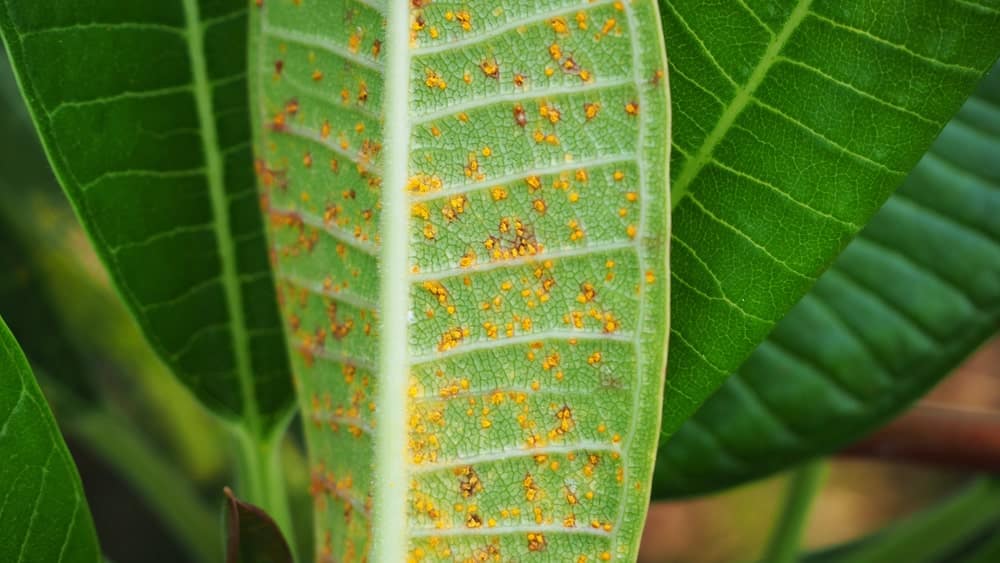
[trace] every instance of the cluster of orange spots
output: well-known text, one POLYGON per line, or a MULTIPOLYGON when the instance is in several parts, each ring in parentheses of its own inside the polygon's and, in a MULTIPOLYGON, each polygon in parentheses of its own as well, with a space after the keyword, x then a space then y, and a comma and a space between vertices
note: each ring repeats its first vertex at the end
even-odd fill
POLYGON ((522 480, 522 487, 525 493, 525 499, 530 502, 533 502, 541 498, 541 491, 532 474, 527 472, 522 480))
MULTIPOLYGON (((365 393, 359 389, 354 392, 351 399, 350 406, 346 407, 342 405, 333 406, 331 397, 329 393, 325 393, 321 400, 317 395, 311 398, 311 412, 310 417, 314 425, 319 429, 325 422, 332 431, 336 432, 340 430, 340 419, 360 419, 362 403, 367 399, 365 393)), ((362 438, 363 431, 359 425, 348 422, 347 427, 349 433, 356 438, 362 438)))
POLYGON ((527 535, 527 544, 529 551, 537 552, 546 550, 547 542, 544 534, 535 532, 529 532, 527 535))
POLYGON ((464 31, 471 31, 472 25, 471 14, 466 10, 461 10, 457 12, 448 11, 444 15, 445 20, 449 22, 457 22, 464 31))
POLYGON ((523 74, 519 73, 515 73, 513 80, 514 85, 519 88, 523 88, 526 78, 523 74))
POLYGON ((602 359, 602 354, 600 351, 596 351, 588 356, 587 361, 588 364, 593 365, 600 363, 602 359))
POLYGON ((625 104, 625 110, 628 115, 633 116, 638 115, 639 111, 639 107, 638 102, 630 101, 625 104))
POLYGON ((483 491, 483 485, 478 475, 472 466, 464 466, 455 469, 455 475, 459 477, 459 492, 465 498, 471 497, 483 491))
POLYGON ((518 218, 502 217, 498 225, 498 235, 490 235, 484 240, 483 245, 490 255, 491 259, 495 261, 508 260, 520 257, 537 255, 544 250, 543 245, 538 242, 531 227, 518 218))
POLYGON ((436 88, 440 90, 443 90, 447 88, 447 82, 443 79, 439 73, 429 68, 425 70, 425 80, 424 82, 427 87, 432 89, 436 88))
MULTIPOLYGON (((262 159, 255 159, 255 172, 258 177, 260 184, 264 187, 269 189, 275 186, 283 190, 287 188, 287 175, 285 171, 278 171, 270 169, 262 159)), ((262 206, 266 211, 266 202, 262 201, 262 206)))
POLYGON ((549 437, 553 439, 558 436, 562 436, 571 431, 575 424, 573 417, 572 411, 569 406, 564 405, 557 411, 556 416, 558 423, 556 427, 551 431, 549 437))
POLYGON ((585 233, 577 219, 572 219, 567 222, 567 226, 570 231, 569 240, 574 242, 582 239, 585 237, 585 233))
POLYGON ((437 349, 441 352, 453 349, 459 345, 463 340, 469 336, 469 329, 466 327, 456 327, 446 330, 441 337, 437 349))
POLYGON ((272 228, 276 229, 284 227, 294 229, 298 231, 298 236, 295 243, 286 246, 281 249, 281 256, 297 256, 304 252, 311 252, 315 246, 319 241, 319 230, 314 228, 307 228, 298 213, 292 212, 284 212, 269 208, 266 208, 272 228))
MULTIPOLYGON (((353 479, 349 474, 337 479, 332 471, 328 471, 324 465, 321 464, 311 470, 309 492, 318 506, 325 506, 327 496, 344 499, 349 496, 353 486, 353 479)), ((353 510, 353 504, 348 501, 345 505, 345 518, 349 520, 353 510)), ((369 509, 370 498, 365 504, 365 508, 369 509)))
POLYGON ((477 257, 474 251, 468 250, 459 260, 459 266, 462 268, 467 268, 472 266, 476 264, 477 257))
POLYGON ((422 284, 422 288, 433 296, 437 301, 440 306, 444 308, 447 313, 451 315, 455 314, 456 310, 455 306, 451 299, 450 294, 445 286, 439 282, 435 281, 426 281, 422 284))
POLYGON ((469 202, 467 198, 464 194, 459 194, 448 198, 441 210, 442 215, 450 222, 455 220, 466 211, 469 202))
POLYGON ((425 174, 420 173, 410 177, 407 182, 406 187, 407 191, 411 193, 426 193, 438 191, 443 188, 443 182, 438 176, 425 174))
POLYGON ((326 313, 330 322, 331 335, 337 340, 342 340, 350 333, 354 326, 354 319, 350 318, 346 319, 343 323, 338 322, 338 304, 334 301, 330 300, 327 305, 326 309, 326 313))
POLYGON ((411 216, 417 218, 425 220, 425 221, 430 219, 430 211, 428 207, 425 203, 419 202, 411 205, 411 216))
POLYGON ((513 111, 514 118, 516 125, 522 128, 526 126, 527 122, 527 118, 526 113, 522 105, 519 103, 514 106, 513 111))
POLYGON ((580 287, 580 292, 576 298, 579 303, 586 303, 590 302, 594 300, 597 294, 596 290, 593 285, 589 282, 583 282, 580 287))
POLYGON ((558 138, 554 133, 546 134, 540 129, 535 129, 532 135, 533 140, 538 144, 546 143, 553 146, 561 144, 558 138))
POLYGON ((478 159, 476 153, 469 153, 466 164, 464 166, 464 173, 466 177, 471 179, 474 181, 481 181, 485 179, 485 175, 480 171, 478 159))
POLYGON ((557 124, 561 119, 562 114, 556 106, 544 102, 539 105, 539 113, 541 117, 548 120, 553 125, 557 124))
POLYGON ((569 27, 564 17, 556 17, 549 20, 550 27, 558 34, 564 35, 569 33, 569 27))
POLYGON ((599 112, 601 107, 599 103, 593 102, 588 102, 584 104, 584 114, 587 120, 589 121, 593 119, 597 116, 599 112))
POLYGON ((411 505, 414 510, 417 514, 425 515, 433 520, 439 520, 442 514, 435 504, 432 498, 426 494, 415 490, 417 487, 411 487, 411 494, 413 498, 411 505))
POLYGON ((495 80, 499 80, 500 76, 500 72, 499 67, 495 59, 491 58, 489 59, 485 59, 480 63, 479 67, 484 75, 495 80))

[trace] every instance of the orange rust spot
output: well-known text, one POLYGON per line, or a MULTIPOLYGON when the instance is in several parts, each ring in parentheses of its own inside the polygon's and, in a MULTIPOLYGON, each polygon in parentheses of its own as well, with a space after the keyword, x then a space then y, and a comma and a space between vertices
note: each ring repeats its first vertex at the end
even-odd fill
POLYGON ((480 63, 479 67, 485 76, 499 81, 500 74, 499 67, 495 59, 486 59, 480 63))

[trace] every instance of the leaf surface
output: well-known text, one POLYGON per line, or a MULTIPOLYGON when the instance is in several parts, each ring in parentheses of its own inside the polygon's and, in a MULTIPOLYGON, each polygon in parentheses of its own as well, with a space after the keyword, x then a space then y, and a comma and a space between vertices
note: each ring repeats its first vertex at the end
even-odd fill
POLYGON ((112 0, 43 2, 31 0, 7 0, 0 4, 0 28, 23 92, 56 173, 114 281, 156 351, 177 376, 209 407, 229 418, 242 419, 256 433, 266 432, 292 405, 292 392, 252 174, 245 65, 247 3, 241 0, 175 0, 151 3, 112 0))
MULTIPOLYGON (((672 311, 670 358, 664 403, 663 444, 749 355, 801 297, 896 188, 1000 53, 1000 10, 974 1, 955 2, 894 0, 864 3, 829 0, 706 2, 699 0, 660 0, 670 59, 669 69, 674 113, 673 156, 672 311)), ((672 458, 658 464, 658 470, 669 472, 672 458)), ((771 425, 767 436, 784 435, 771 425)), ((800 412, 808 412, 811 404, 802 402, 800 412)))
POLYGON ((261 508, 238 499, 228 487, 225 487, 225 511, 224 516, 226 531, 226 544, 227 548, 226 563, 292 563, 293 561, 289 546, 276 522, 261 508))
POLYGON ((318 557, 341 561, 458 560, 481 557, 521 561, 634 559, 648 499, 648 484, 657 434, 666 336, 668 99, 656 2, 552 0, 531 3, 318 1, 266 1, 255 15, 252 66, 260 152, 257 168, 264 189, 283 312, 297 352, 292 353, 310 449, 316 507, 318 557))
POLYGON ((100 562, 101 558, 96 535, 76 468, 53 418, 23 354, 4 322, 0 318, 0 460, 0 550, 0 561, 100 562))
POLYGON ((927 391, 995 331, 1000 323, 1000 167, 1000 72, 994 71, 961 109, 895 195, 815 286, 726 384, 664 447, 657 482, 658 495, 697 494, 760 477, 843 447, 880 425, 927 391))

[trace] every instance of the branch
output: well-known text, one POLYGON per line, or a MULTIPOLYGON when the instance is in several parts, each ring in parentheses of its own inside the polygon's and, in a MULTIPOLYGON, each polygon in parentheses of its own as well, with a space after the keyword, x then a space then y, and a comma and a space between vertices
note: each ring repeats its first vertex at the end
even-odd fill
POLYGON ((867 437, 841 451, 840 455, 850 457, 871 458, 988 472, 1000 473, 1000 412, 921 403, 899 418, 867 437))

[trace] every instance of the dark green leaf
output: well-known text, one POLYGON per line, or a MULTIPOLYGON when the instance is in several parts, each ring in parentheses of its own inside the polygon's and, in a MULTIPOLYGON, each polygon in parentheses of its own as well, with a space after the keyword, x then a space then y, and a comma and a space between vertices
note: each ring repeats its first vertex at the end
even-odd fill
POLYGON ((226 563, 292 563, 292 557, 288 544, 273 519, 260 508, 242 501, 235 497, 232 491, 227 487, 224 491, 226 496, 225 521, 227 540, 226 563))
POLYGON ((96 562, 101 560, 97 539, 76 468, 24 356, 4 322, 0 318, 0 461, 0 561, 11 562, 30 561, 72 563, 96 562))
MULTIPOLYGON (((672 333, 664 412, 664 443, 767 335, 895 189, 1000 53, 1000 10, 966 2, 891 0, 860 2, 829 0, 706 2, 699 0, 661 0, 669 57, 674 115, 672 289, 672 333)), ((756 439, 796 440, 787 430, 773 423, 755 433, 756 439)), ((659 466, 661 474, 672 471, 671 443, 659 466)), ((729 424, 746 429, 742 419, 729 418, 729 424)), ((812 404, 799 401, 800 411, 809 412, 812 404)), ((907 204, 900 214, 920 213, 907 204)))
POLYGON ((900 189, 814 288, 740 369, 661 450, 657 492, 662 495, 696 494, 760 477, 846 445, 881 424, 924 393, 997 329, 1000 317, 1000 72, 993 72, 960 111, 900 189))
POLYGON ((225 416, 242 419, 258 434, 284 416, 293 401, 285 347, 278 319, 252 172, 248 125, 246 71, 246 0, 175 0, 151 3, 122 0, 40 2, 36 0, 9 0, 0 5, 0 29, 54 169, 119 290, 160 356, 203 402, 225 416))

